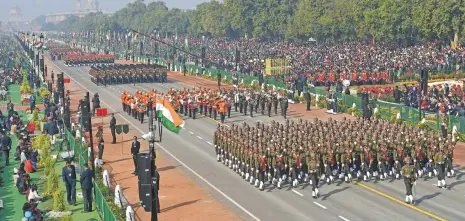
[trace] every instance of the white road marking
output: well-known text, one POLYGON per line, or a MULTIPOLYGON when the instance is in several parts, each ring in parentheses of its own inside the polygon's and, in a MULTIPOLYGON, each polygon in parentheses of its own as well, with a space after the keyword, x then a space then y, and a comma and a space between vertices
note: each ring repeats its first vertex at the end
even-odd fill
MULTIPOLYGON (((175 156, 165 148, 158 143, 155 144, 158 146, 175 160, 208 185, 236 206, 253 219, 257 221, 262 221, 230 197, 214 185, 200 175, 182 161, 175 156)), ((68 77, 84 89, 88 91, 89 91, 89 93, 93 95, 94 93, 77 81, 59 67, 54 63, 52 62, 54 65, 56 67, 61 71, 65 73, 68 77)), ((145 132, 131 122, 121 114, 117 113, 120 117, 130 124, 142 134, 145 134, 145 132)), ((116 110, 114 109, 102 100, 101 102, 110 109, 114 112, 116 113, 116 110)))
POLYGON ((197 138, 202 139, 204 139, 202 137, 198 136, 197 137, 197 138))
POLYGON ((295 190, 292 190, 292 192, 296 193, 298 195, 303 197, 304 195, 299 192, 295 190))
POLYGON ((195 134, 191 131, 189 131, 190 134, 195 134))
POLYGON ((346 217, 340 216, 338 216, 339 218, 345 221, 349 221, 351 220, 344 218, 346 217))
POLYGON ((326 207, 317 202, 312 202, 315 204, 324 209, 328 209, 326 207))
POLYGON ((212 143, 207 141, 207 143, 210 145, 214 145, 212 143))

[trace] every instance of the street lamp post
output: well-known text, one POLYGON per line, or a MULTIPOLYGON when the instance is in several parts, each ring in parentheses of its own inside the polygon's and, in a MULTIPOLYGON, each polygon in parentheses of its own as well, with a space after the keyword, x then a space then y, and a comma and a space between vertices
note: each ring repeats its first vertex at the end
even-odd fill
POLYGON ((38 72, 37 72, 39 76, 41 76, 42 68, 42 67, 44 64, 43 46, 42 44, 44 43, 44 35, 41 33, 39 37, 40 43, 41 43, 41 47, 42 48, 38 49, 39 56, 39 63, 38 72), (40 60, 42 60, 42 64, 40 61, 40 60))

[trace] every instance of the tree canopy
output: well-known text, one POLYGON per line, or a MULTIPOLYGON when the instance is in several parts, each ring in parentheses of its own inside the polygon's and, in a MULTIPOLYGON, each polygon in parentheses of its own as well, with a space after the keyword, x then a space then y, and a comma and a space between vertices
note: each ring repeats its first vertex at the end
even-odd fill
POLYGON ((182 10, 175 8, 170 9, 161 1, 145 4, 143 0, 138 0, 129 4, 112 15, 105 15, 101 13, 92 13, 82 18, 71 17, 53 27, 46 26, 59 31, 91 31, 95 32, 124 31, 130 28, 145 33, 152 33, 156 31, 161 33, 185 35, 204 35, 216 37, 232 37, 245 36, 263 38, 275 40, 290 39, 304 39, 313 38, 322 41, 336 42, 360 40, 389 42, 398 43, 425 41, 437 39, 443 41, 463 41, 465 34, 465 0, 290 0, 223 0, 223 3, 215 1, 199 4, 194 10, 182 10))

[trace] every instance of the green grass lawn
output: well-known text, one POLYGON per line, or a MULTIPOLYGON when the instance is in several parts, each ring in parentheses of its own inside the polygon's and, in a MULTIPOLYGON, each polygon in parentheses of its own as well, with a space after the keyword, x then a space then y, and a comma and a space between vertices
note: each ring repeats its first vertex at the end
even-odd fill
MULTIPOLYGON (((25 195, 20 194, 14 184, 13 177, 14 172, 13 168, 19 167, 20 162, 13 159, 14 149, 16 149, 17 141, 16 136, 10 136, 12 140, 12 149, 10 152, 10 166, 4 168, 2 175, 3 185, 0 189, 0 197, 3 201, 4 208, 0 210, 0 216, 2 220, 21 220, 23 217, 22 210, 23 204, 27 202, 25 195)), ((1 161, 0 165, 5 166, 5 155, 2 154, 1 161)), ((36 174, 29 174, 34 181, 38 180, 36 174)))
MULTIPOLYGON (((10 100, 16 105, 21 105, 21 102, 20 85, 16 84, 12 84, 8 86, 8 100, 4 101, 0 101, 0 104, 5 104, 10 100)), ((39 104, 43 104, 42 97, 38 94, 36 94, 36 105, 39 104)), ((25 103, 22 105, 26 106, 29 106, 29 103, 25 103)))
MULTIPOLYGON (((66 205, 67 203, 67 211, 71 211, 73 220, 80 221, 85 221, 93 219, 100 220, 99 216, 94 203, 92 208, 93 212, 87 213, 82 212, 84 209, 83 198, 78 196, 82 193, 80 184, 81 183, 77 182, 76 187, 76 206, 68 205, 66 199, 65 200, 66 205)), ((60 180, 60 186, 65 192, 65 198, 66 198, 66 190, 61 178, 62 169, 65 165, 65 161, 59 156, 54 166, 59 176, 60 180)), ((53 210, 53 199, 46 199, 43 203, 43 207, 47 211, 53 210)), ((45 191, 46 187, 46 181, 44 180, 38 185, 40 190, 45 191)), ((51 155, 59 155, 58 149, 51 152, 51 155)), ((38 174, 40 176, 44 176, 44 171, 39 169, 38 174)), ((76 178, 79 179, 79 173, 76 178)), ((76 164, 76 169, 78 166, 76 164)), ((51 219, 46 219, 49 220, 51 219)))
MULTIPOLYGON (((18 168, 20 163, 21 162, 13 160, 13 155, 17 145, 17 139, 15 135, 11 136, 12 142, 12 149, 10 153, 10 166, 4 168, 1 176, 3 180, 3 187, 0 187, 0 197, 3 201, 4 207, 0 212, 0 220, 19 220, 23 217, 22 210, 22 206, 26 201, 26 197, 18 192, 13 182, 13 168, 18 168)), ((76 189, 76 199, 77 203, 76 206, 67 205, 67 210, 72 212, 72 219, 76 221, 100 220, 94 201, 92 211, 94 212, 86 213, 82 212, 84 207, 83 202, 83 198, 79 196, 81 192, 80 182, 77 182, 76 189)), ((39 168, 37 172, 29 174, 33 183, 37 184, 39 188, 39 193, 43 193, 46 189, 46 180, 39 180, 39 177, 44 176, 44 170, 39 168)), ((64 160, 59 156, 54 166, 59 176, 60 182, 60 186, 65 192, 65 198, 66 196, 66 190, 62 182, 61 177, 62 168, 65 166, 64 160)), ((53 210, 53 199, 50 197, 44 199, 42 203, 39 204, 39 208, 45 213, 49 211, 53 210)), ((22 119, 27 121, 27 113, 23 111, 18 111, 19 114, 22 119)), ((3 155, 0 159, 0 165, 5 165, 5 159, 3 155)), ((53 150, 50 155, 59 155, 58 150, 53 150)), ((48 218, 44 220, 55 220, 48 218)), ((39 116, 44 116, 41 112, 39 116)), ((79 180, 79 175, 77 175, 77 176, 79 180)), ((54 219, 58 221, 59 219, 54 219)))

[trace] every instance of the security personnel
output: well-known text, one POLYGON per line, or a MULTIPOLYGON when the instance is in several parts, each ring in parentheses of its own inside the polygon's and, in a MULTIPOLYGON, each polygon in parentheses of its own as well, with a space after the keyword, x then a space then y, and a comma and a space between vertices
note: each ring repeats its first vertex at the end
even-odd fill
POLYGON ((135 137, 134 135, 133 140, 131 147, 131 154, 133 158, 134 166, 134 170, 133 174, 137 175, 137 156, 140 151, 140 142, 138 141, 136 135, 135 137))
POLYGON ((96 109, 99 108, 100 108, 100 102, 98 93, 97 93, 93 96, 92 100, 93 106, 92 115, 95 116, 96 109))
POLYGON ((116 118, 114 117, 114 113, 111 114, 110 127, 112 138, 112 143, 110 144, 115 144, 116 142, 116 118))
POLYGON ((103 132, 103 128, 102 126, 98 126, 98 131, 96 135, 96 136, 98 140, 98 159, 102 160, 103 158, 104 145, 103 132))
POLYGON ((405 202, 410 204, 414 205, 414 201, 412 192, 412 188, 416 181, 416 174, 414 171, 413 165, 412 167, 410 164, 411 162, 410 157, 407 156, 404 160, 405 165, 402 168, 402 174, 404 179, 404 183, 406 188, 406 197, 405 202))

